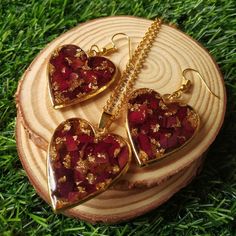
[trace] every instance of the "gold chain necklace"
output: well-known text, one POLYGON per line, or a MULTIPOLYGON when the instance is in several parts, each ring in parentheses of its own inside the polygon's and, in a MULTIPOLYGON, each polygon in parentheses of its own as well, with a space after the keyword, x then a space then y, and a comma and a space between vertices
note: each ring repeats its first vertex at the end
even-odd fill
POLYGON ((141 70, 150 50, 159 31, 162 23, 161 19, 156 19, 151 25, 148 29, 144 36, 142 40, 139 44, 131 58, 129 60, 124 71, 123 72, 120 80, 114 91, 110 96, 106 104, 103 109, 104 111, 100 121, 99 128, 108 128, 112 121, 116 119, 120 116, 123 105, 126 101, 127 96, 131 92, 135 82, 141 70))

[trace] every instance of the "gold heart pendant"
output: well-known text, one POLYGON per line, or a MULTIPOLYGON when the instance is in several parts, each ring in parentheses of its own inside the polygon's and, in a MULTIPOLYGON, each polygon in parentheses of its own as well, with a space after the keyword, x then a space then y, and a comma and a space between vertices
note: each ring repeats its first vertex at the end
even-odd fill
POLYGON ((75 104, 88 99, 102 92, 111 85, 114 81, 116 77, 117 70, 115 65, 111 61, 104 57, 100 56, 93 56, 89 57, 81 48, 75 45, 69 44, 60 47, 53 52, 48 65, 48 72, 49 88, 51 100, 54 108, 61 108, 75 104))
POLYGON ((172 153, 178 150, 188 143, 189 143, 196 133, 200 124, 200 119, 198 115, 191 106, 175 101, 171 102, 165 98, 169 95, 162 96, 154 90, 144 88, 133 91, 131 94, 128 101, 127 124, 127 129, 132 148, 138 163, 141 166, 147 165, 155 161, 160 160, 172 153))
POLYGON ((66 207, 70 207, 74 205, 82 202, 104 191, 122 175, 127 171, 130 163, 132 154, 130 146, 123 138, 118 135, 110 133, 98 133, 88 121, 78 118, 71 118, 60 124, 55 131, 50 143, 48 153, 48 183, 51 200, 54 210, 58 210, 66 207))

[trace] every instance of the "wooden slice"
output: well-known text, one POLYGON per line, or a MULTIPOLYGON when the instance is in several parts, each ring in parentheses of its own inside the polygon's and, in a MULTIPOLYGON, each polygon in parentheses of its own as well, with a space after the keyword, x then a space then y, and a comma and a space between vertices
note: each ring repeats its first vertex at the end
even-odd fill
MULTIPOLYGON (((63 214, 85 220, 95 223, 96 222, 115 223, 132 219, 145 213, 157 207, 168 200, 172 195, 189 183, 196 174, 202 160, 196 160, 187 168, 186 168, 174 175, 166 181, 159 185, 151 188, 139 189, 138 188, 129 190, 109 190, 80 205, 63 212, 63 214)), ((47 186, 46 163, 46 152, 38 147, 29 139, 26 132, 18 117, 16 128, 16 136, 18 152, 19 157, 32 185, 33 185, 39 195, 48 203, 50 200, 47 186)))
MULTIPOLYGON (((152 186, 161 182, 170 176, 188 166, 200 157, 207 149, 214 140, 219 131, 224 118, 226 103, 226 99, 225 88, 221 74, 215 62, 206 50, 198 43, 182 32, 174 28, 167 25, 163 25, 159 33, 147 59, 144 67, 135 85, 136 88, 146 87, 155 89, 161 94, 170 93, 178 89, 181 83, 182 76, 182 71, 187 68, 192 68, 198 70, 201 74, 211 90, 221 98, 219 99, 210 94, 202 82, 194 72, 188 72, 187 77, 192 80, 193 84, 192 91, 184 96, 184 101, 194 108, 199 114, 201 122, 199 131, 192 141, 182 149, 170 155, 170 158, 151 166, 140 169, 133 163, 129 171, 122 179, 120 186, 130 188, 137 186, 152 186)), ((94 124, 98 123, 104 105, 114 87, 114 86, 97 96, 89 100, 73 106, 59 110, 55 110, 50 103, 47 79, 47 73, 46 69, 49 58, 54 49, 63 44, 74 44, 78 45, 85 50, 88 50, 92 44, 96 44, 102 47, 108 45, 112 36, 118 32, 122 32, 127 34, 131 37, 133 50, 135 48, 152 22, 146 19, 122 16, 123 17, 110 17, 93 20, 74 28, 66 33, 61 35, 47 46, 36 58, 25 72, 19 85, 16 97, 17 105, 21 121, 29 134, 32 141, 42 149, 46 150, 54 130, 60 123, 66 119, 74 117, 78 117, 86 119, 94 124)), ((127 41, 124 37, 116 41, 119 51, 108 57, 113 61, 121 71, 124 69, 128 59, 128 50, 127 41)), ((114 122, 110 129, 110 131, 127 138, 125 127, 125 111, 123 111, 120 119, 114 122)))

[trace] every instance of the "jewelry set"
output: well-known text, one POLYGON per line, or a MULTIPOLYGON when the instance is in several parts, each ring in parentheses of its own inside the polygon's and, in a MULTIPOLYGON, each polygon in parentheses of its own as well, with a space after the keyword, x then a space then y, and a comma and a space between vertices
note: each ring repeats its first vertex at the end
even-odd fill
POLYGON ((48 65, 48 79, 50 96, 54 109, 61 109, 73 105, 93 97, 102 92, 115 82, 118 76, 118 70, 112 61, 107 58, 111 53, 118 51, 114 43, 116 35, 124 35, 128 40, 130 56, 127 65, 104 107, 99 124, 95 125, 86 120, 79 118, 71 118, 63 122, 55 129, 49 145, 47 157, 48 185, 53 209, 57 211, 80 204, 85 201, 104 191, 128 170, 133 155, 139 167, 144 167, 167 158, 173 153, 177 151, 190 142, 198 131, 200 124, 200 118, 197 112, 190 106, 183 102, 182 94, 189 92, 192 84, 187 77, 187 72, 193 72, 199 77, 206 88, 212 95, 218 98, 209 88, 202 76, 196 69, 188 68, 182 70, 181 87, 172 93, 161 95, 153 89, 143 88, 132 91, 135 82, 138 78, 150 50, 161 28, 162 23, 160 19, 156 19, 151 25, 132 55, 130 48, 130 39, 125 33, 116 33, 111 40, 112 47, 99 49, 98 45, 92 45, 87 55, 80 47, 73 45, 64 45, 56 49, 50 57, 48 65), (118 135, 109 132, 109 125, 122 114, 123 109, 126 114, 126 125, 129 141, 118 135))

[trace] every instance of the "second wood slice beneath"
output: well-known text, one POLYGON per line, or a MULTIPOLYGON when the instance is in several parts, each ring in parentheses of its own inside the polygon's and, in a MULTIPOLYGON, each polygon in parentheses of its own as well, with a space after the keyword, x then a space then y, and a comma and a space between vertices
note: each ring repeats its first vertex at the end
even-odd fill
MULTIPOLYGON (((63 212, 63 214, 80 219, 86 220, 93 223, 97 222, 116 223, 132 219, 146 213, 164 203, 178 191, 187 185, 197 173, 197 171, 202 162, 200 159, 194 162, 188 167, 180 171, 159 185, 151 188, 139 188, 128 190, 119 190, 111 189, 106 191, 92 199, 78 206, 72 208, 63 212)), ((19 119, 17 118, 16 135, 18 154, 29 179, 39 195, 48 203, 50 203, 47 183, 46 160, 46 152, 35 145, 28 137, 19 119)))

